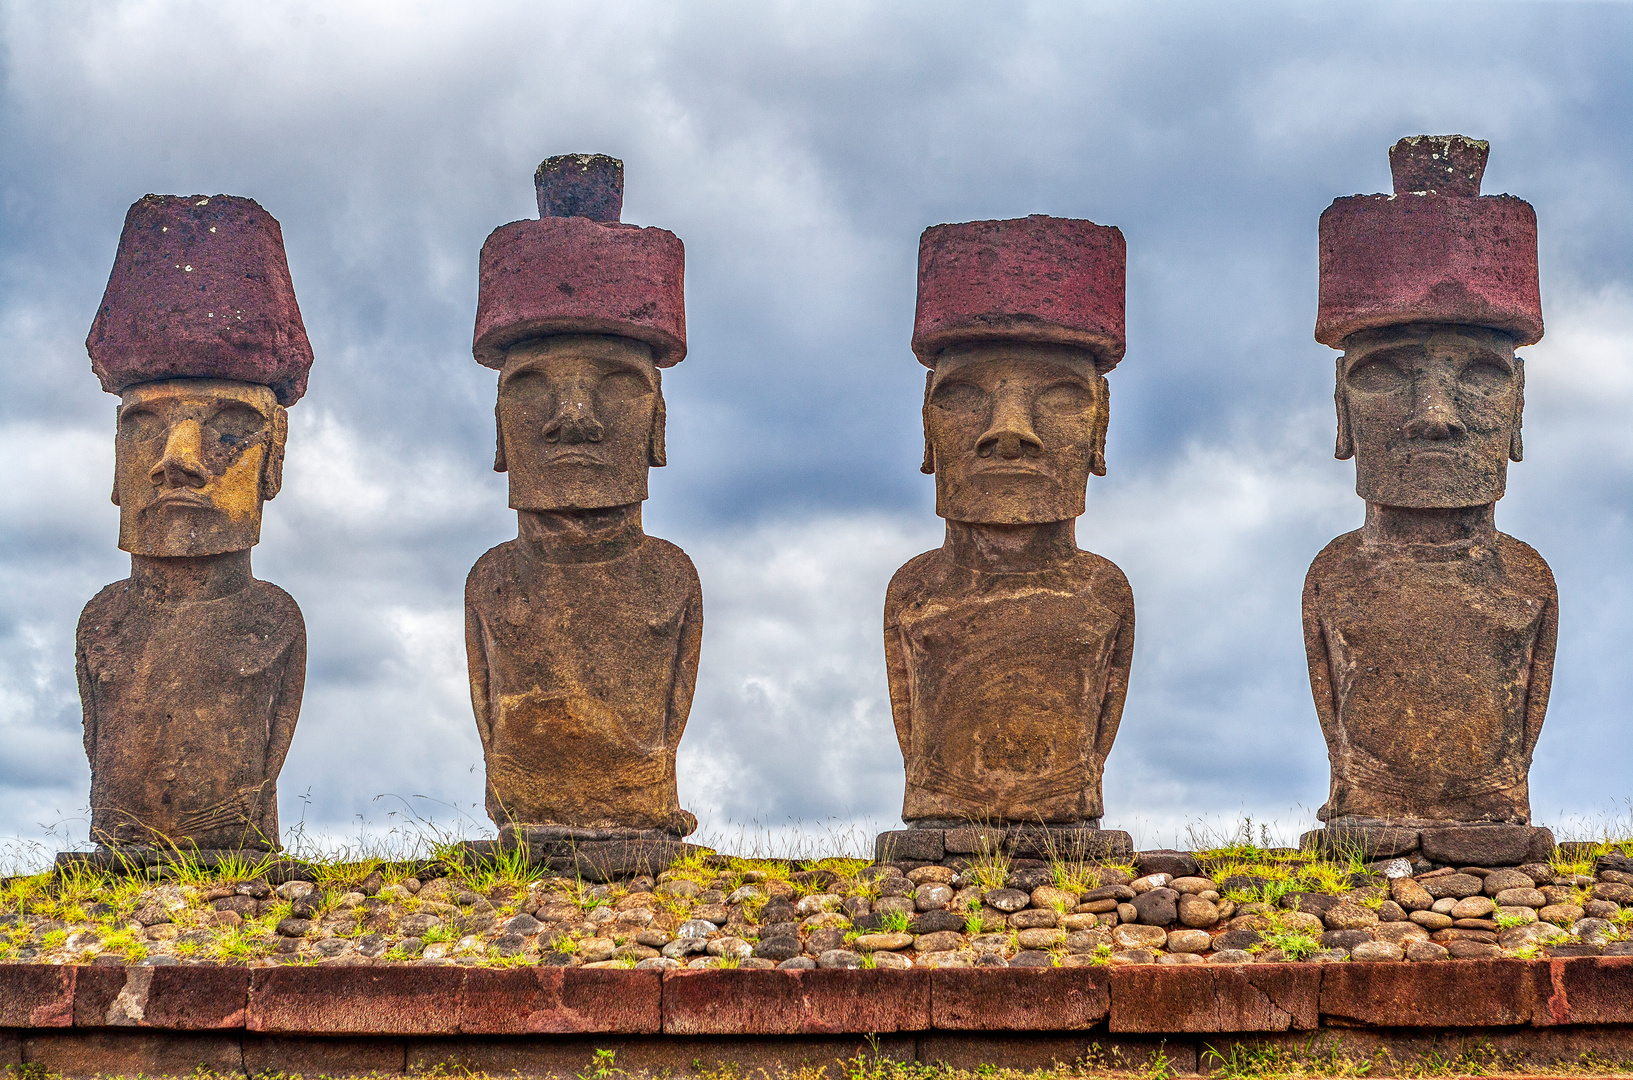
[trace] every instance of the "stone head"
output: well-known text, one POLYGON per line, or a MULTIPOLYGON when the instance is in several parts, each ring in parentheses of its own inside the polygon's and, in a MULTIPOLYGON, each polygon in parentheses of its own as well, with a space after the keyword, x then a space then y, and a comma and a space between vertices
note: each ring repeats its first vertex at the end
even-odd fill
POLYGON ((938 514, 950 520, 980 524, 1039 524, 1073 519, 1084 513, 1087 476, 1104 474, 1109 395, 1105 376, 1125 355, 1125 243, 1119 229, 1083 220, 1033 215, 1025 218, 936 225, 921 235, 913 352, 929 370, 924 403, 925 454, 922 471, 936 475, 938 514))
POLYGON ((1348 337, 1337 370, 1338 458, 1356 458, 1356 493, 1369 502, 1411 508, 1455 508, 1493 503, 1504 495, 1507 462, 1522 460, 1521 428, 1524 384, 1523 360, 1515 355, 1513 337, 1496 329, 1442 324, 1412 324, 1365 331, 1348 337))
POLYGON ((275 497, 281 486, 288 414, 268 386, 234 380, 180 377, 126 387, 118 409, 113 500, 120 508, 119 548, 138 556, 197 557, 248 549, 259 541, 262 502, 275 497))
POLYGON ((623 188, 623 163, 603 155, 571 154, 545 159, 534 176, 540 219, 512 222, 493 231, 483 245, 473 354, 480 364, 499 370, 496 470, 509 474, 510 507, 521 511, 592 510, 637 503, 647 498, 647 469, 665 464, 664 434, 665 412, 659 371, 685 358, 684 248, 679 238, 665 230, 619 222, 623 188))
POLYGON ((1316 339, 1343 352, 1337 363, 1338 458, 1357 458, 1357 493, 1372 503, 1413 508, 1454 508, 1489 504, 1504 495, 1507 461, 1520 461, 1524 371, 1515 349, 1539 341, 1544 333, 1538 278, 1536 216, 1528 202, 1506 195, 1479 195, 1489 144, 1458 135, 1402 138, 1389 152, 1394 193, 1340 198, 1323 213, 1320 224, 1320 290, 1316 339))
POLYGON ((991 524, 1035 524, 1076 518, 1084 512, 1088 475, 1105 475, 1104 449, 1109 415, 1109 389, 1090 352, 1078 347, 1036 343, 987 341, 956 346, 943 351, 928 377, 924 404, 925 454, 923 470, 936 476, 937 514, 950 520, 991 524))
POLYGON ((509 473, 510 507, 530 511, 596 509, 641 502, 647 498, 647 468, 665 465, 664 436, 665 412, 659 373, 649 344, 621 336, 568 334, 527 340, 507 348, 499 382, 497 412, 498 442, 495 470, 509 473))

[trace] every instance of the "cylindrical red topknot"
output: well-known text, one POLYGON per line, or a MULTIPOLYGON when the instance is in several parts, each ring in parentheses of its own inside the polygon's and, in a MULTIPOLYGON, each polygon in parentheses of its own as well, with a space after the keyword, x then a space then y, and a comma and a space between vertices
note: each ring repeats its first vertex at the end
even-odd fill
POLYGON ((582 217, 601 222, 618 222, 621 217, 624 182, 624 168, 622 160, 599 154, 570 154, 550 157, 541 162, 535 174, 536 194, 540 217, 582 217))
POLYGON ((983 340, 1009 340, 1077 346, 1091 351, 1101 374, 1115 366, 1125 353, 1125 240, 1119 229, 1082 220, 1033 215, 1027 218, 938 225, 925 230, 920 241, 917 309, 912 348, 922 363, 933 368, 938 354, 949 346, 983 340))
POLYGON ((1480 195, 1480 186, 1489 153, 1489 143, 1460 135, 1438 136, 1422 135, 1402 138, 1389 151, 1394 194, 1428 192, 1447 196, 1472 197, 1480 195))
POLYGON ((670 367, 685 357, 684 248, 679 238, 663 229, 594 221, 582 216, 516 221, 492 231, 480 256, 480 283, 473 352, 479 364, 501 369, 506 347, 528 338, 567 334, 613 334, 651 344, 655 364, 670 367))
POLYGON ((150 194, 133 204, 127 214, 109 281, 86 342, 93 369, 106 392, 117 393, 136 383, 182 377, 230 379, 267 385, 285 406, 303 396, 313 355, 296 301, 278 222, 252 199, 224 195, 188 197, 150 194))
POLYGON ((1537 267, 1537 227, 1534 209, 1526 201, 1506 195, 1477 196, 1488 144, 1456 136, 1404 139, 1390 151, 1397 194, 1338 198, 1322 215, 1319 227, 1320 289, 1315 339, 1336 349, 1358 331, 1409 323, 1441 323, 1490 327, 1512 335, 1518 347, 1535 343, 1544 335, 1537 267))

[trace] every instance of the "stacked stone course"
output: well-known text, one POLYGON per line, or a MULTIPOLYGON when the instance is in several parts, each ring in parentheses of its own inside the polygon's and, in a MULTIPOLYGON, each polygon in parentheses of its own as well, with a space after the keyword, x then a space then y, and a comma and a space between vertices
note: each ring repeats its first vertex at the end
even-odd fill
POLYGON ((1413 875, 1401 861, 1377 864, 1336 892, 1288 891, 1270 903, 1267 877, 1239 873, 1217 880, 1189 853, 1138 852, 1131 866, 1050 864, 1016 859, 1001 871, 993 864, 874 863, 844 876, 832 869, 744 868, 742 863, 713 856, 661 874, 596 885, 562 877, 497 886, 478 894, 441 864, 427 863, 390 884, 378 870, 359 881, 322 888, 298 877, 276 885, 264 878, 199 887, 165 883, 84 909, 80 920, 31 915, 28 901, 0 915, 0 957, 8 961, 156 966, 199 963, 495 964, 652 969, 1055 967, 1473 959, 1633 955, 1633 858, 1601 855, 1592 875, 1557 874, 1547 863, 1510 868, 1440 867, 1413 875))

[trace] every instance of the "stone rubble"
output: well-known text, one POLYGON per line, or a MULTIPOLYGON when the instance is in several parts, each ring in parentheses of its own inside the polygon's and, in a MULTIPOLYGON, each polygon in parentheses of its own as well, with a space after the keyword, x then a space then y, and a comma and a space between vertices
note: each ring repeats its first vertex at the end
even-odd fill
MULTIPOLYGON (((758 870, 716 855, 651 877, 595 886, 560 877, 475 892, 452 876, 386 883, 379 873, 352 884, 237 882, 126 888, 116 902, 42 914, 42 896, 0 910, 0 961, 160 965, 190 962, 496 964, 657 968, 1068 966, 1141 963, 1388 962, 1519 956, 1633 955, 1633 877, 1616 854, 1601 857, 1594 875, 1561 875, 1542 863, 1513 868, 1443 867, 1413 876, 1352 875, 1336 892, 1287 891, 1270 904, 1270 877, 1239 873, 1215 881, 1194 860, 1151 874, 1157 853, 1139 853, 1132 864, 1067 867, 1020 859, 1000 867, 887 864, 794 870, 780 863, 758 870)), ((1289 852, 1287 867, 1309 866, 1289 852)))

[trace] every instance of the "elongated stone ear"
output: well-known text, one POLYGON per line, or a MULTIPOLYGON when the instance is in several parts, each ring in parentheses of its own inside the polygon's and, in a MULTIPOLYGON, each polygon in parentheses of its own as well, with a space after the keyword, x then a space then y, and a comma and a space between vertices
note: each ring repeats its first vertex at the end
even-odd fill
POLYGON ((1106 476, 1105 444, 1109 427, 1109 384, 1103 375, 1096 375, 1094 382, 1095 393, 1101 408, 1099 419, 1091 436, 1089 463, 1091 473, 1096 476, 1106 476))
POLYGON ((1522 423, 1523 419, 1525 378, 1524 377, 1524 359, 1516 355, 1515 360, 1517 391, 1515 412, 1512 425, 1509 456, 1512 462, 1521 462, 1523 458, 1522 423))
POLYGON ((930 406, 930 395, 935 373, 931 370, 927 372, 922 413, 924 436, 924 451, 921 466, 921 472, 928 475, 933 475, 935 471, 934 451, 930 440, 928 420, 928 410, 930 406))
POLYGON ((495 472, 503 473, 508 471, 508 465, 505 452, 504 439, 499 405, 496 401, 495 410, 496 438, 496 450, 493 468, 495 472))
POLYGON ((273 500, 281 490, 283 468, 288 430, 287 411, 284 406, 274 404, 271 419, 271 430, 262 464, 260 489, 262 501, 273 500))
POLYGON ((1348 414, 1347 392, 1344 379, 1344 359, 1342 355, 1337 359, 1337 367, 1334 398, 1337 417, 1337 432, 1335 450, 1335 457, 1340 460, 1347 460, 1353 457, 1355 452, 1352 432, 1348 414))
POLYGON ((663 467, 667 464, 665 439, 666 433, 666 406, 661 390, 660 383, 656 399, 649 436, 647 460, 651 467, 663 467))

